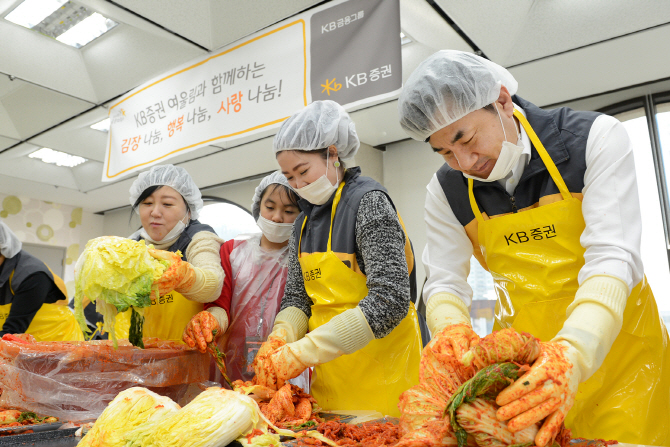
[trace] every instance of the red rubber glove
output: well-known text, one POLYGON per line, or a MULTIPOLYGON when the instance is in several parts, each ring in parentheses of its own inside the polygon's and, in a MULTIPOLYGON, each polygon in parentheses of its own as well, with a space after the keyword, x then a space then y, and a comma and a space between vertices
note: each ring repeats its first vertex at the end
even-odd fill
POLYGON ((193 316, 185 328, 182 335, 182 339, 189 347, 194 348, 203 353, 207 353, 207 344, 211 342, 216 338, 221 335, 221 329, 217 320, 210 312, 202 311, 193 316), (212 332, 216 330, 216 337, 212 332))
POLYGON ((502 407, 497 410, 497 418, 502 421, 508 421, 507 425, 510 431, 514 433, 546 418, 540 430, 535 438, 535 442, 538 447, 543 447, 550 444, 559 432, 566 415, 573 405, 578 386, 581 378, 581 373, 574 359, 578 358, 578 351, 566 341, 541 343, 541 354, 531 367, 530 371, 525 374, 499 394, 496 399, 496 403, 502 407))

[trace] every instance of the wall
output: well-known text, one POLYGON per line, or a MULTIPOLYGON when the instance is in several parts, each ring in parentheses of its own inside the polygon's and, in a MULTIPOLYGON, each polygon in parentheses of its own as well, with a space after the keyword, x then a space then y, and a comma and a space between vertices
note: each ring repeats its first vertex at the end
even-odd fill
POLYGON ((67 286, 69 298, 74 296, 74 266, 78 257, 88 240, 94 237, 100 236, 99 230, 103 225, 103 217, 84 211, 80 208, 18 196, 0 194, 0 201, 2 205, 0 212, 0 217, 12 230, 22 242, 27 242, 66 248, 65 273, 63 279, 67 286))
POLYGON ((404 222, 407 231, 413 244, 417 266, 417 282, 420 291, 425 278, 425 272, 421 260, 421 256, 426 243, 426 231, 423 218, 426 187, 433 175, 444 162, 441 156, 435 154, 427 144, 410 140, 388 145, 383 156, 383 166, 384 184, 391 196, 404 222))
MULTIPOLYGON (((262 177, 251 179, 212 188, 205 188, 200 191, 205 196, 212 196, 228 200, 241 206, 251 212, 251 203, 254 191, 260 182, 262 177)), ((135 214, 129 222, 130 214, 130 206, 104 213, 104 223, 102 227, 102 234, 127 237, 139 228, 140 222, 135 214)), ((378 181, 383 184, 383 152, 363 143, 352 164, 360 166, 364 174, 378 181)))
MULTIPOLYGON (((249 180, 213 188, 206 188, 201 191, 204 196, 212 196, 229 200, 243 207, 249 211, 252 198, 256 187, 260 182, 260 178, 252 180, 249 180)), ((128 206, 120 209, 104 213, 103 234, 127 237, 139 228, 140 224, 138 216, 133 213, 131 218, 131 208, 128 206)))
POLYGON ((383 164, 384 152, 374 148, 364 143, 361 143, 361 147, 355 157, 353 165, 361 166, 363 176, 364 175, 370 177, 383 184, 384 176, 383 177, 384 168, 383 164))

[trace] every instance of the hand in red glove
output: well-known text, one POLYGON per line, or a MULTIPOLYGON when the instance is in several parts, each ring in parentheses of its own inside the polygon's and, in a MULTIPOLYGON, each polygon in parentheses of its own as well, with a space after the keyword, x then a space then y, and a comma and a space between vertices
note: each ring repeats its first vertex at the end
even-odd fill
POLYGON ((174 290, 179 291, 189 290, 194 284, 196 279, 196 275, 192 265, 182 260, 180 254, 163 250, 149 249, 150 255, 156 259, 169 262, 169 266, 158 280, 154 281, 154 286, 158 286, 158 292, 159 296, 163 296, 168 293, 174 290))
POLYGON ((221 329, 217 320, 210 312, 202 311, 192 317, 183 332, 182 339, 189 347, 196 348, 203 353, 207 353, 207 344, 211 342, 216 338, 221 335, 221 329), (215 336, 212 331, 217 331, 215 336))
POLYGON ((501 421, 508 421, 507 426, 511 432, 519 431, 546 418, 540 430, 535 438, 535 442, 538 447, 543 447, 551 443, 559 432, 565 417, 573 404, 581 376, 579 369, 575 360, 578 356, 577 350, 566 341, 543 343, 540 355, 529 371, 500 393, 496 399, 496 403, 502 407, 497 410, 497 418, 501 421))

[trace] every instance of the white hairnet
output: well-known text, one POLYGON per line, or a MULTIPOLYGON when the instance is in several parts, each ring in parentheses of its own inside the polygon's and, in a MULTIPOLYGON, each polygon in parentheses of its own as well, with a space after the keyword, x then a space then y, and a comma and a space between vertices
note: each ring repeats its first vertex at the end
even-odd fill
POLYGON ((512 96, 517 92, 518 83, 504 67, 471 53, 452 50, 442 50, 430 56, 419 65, 409 77, 399 98, 398 108, 401 127, 413 138, 420 141, 425 141, 434 133, 458 120, 468 114, 494 102, 499 97, 501 86, 505 86, 512 96))
POLYGON ((21 251, 22 245, 21 241, 18 238, 4 222, 0 222, 0 253, 8 259, 13 257, 21 251))
POLYGON ((269 185, 274 184, 278 184, 283 185, 290 188, 289 184, 285 176, 278 170, 267 176, 262 179, 259 185, 255 189, 251 207, 252 207, 252 213, 254 220, 258 220, 260 213, 260 205, 262 197, 263 192, 269 185))
POLYGON ((191 219, 197 219, 203 207, 202 197, 199 189, 189 174, 184 168, 171 165, 159 165, 153 167, 148 171, 141 173, 131 186, 130 191, 130 202, 133 206, 142 193, 149 187, 159 185, 168 186, 180 193, 189 206, 191 214, 191 219))
POLYGON ((354 123, 344 108, 334 101, 326 100, 324 101, 315 101, 301 110, 295 113, 284 122, 275 136, 273 143, 273 148, 275 153, 285 150, 308 150, 323 149, 333 145, 337 148, 339 157, 344 160, 353 158, 360 146, 354 123))

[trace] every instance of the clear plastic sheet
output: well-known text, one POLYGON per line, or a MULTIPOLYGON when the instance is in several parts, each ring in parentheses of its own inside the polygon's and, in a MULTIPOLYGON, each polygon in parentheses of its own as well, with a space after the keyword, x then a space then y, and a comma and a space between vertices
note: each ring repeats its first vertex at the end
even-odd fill
POLYGON ((73 342, 46 342, 26 344, 0 340, 0 386, 3 392, 0 398, 0 406, 21 409, 54 416, 64 421, 97 418, 113 398, 121 391, 134 386, 142 386, 181 403, 190 384, 207 381, 209 373, 209 356, 188 348, 184 345, 156 339, 145 339, 145 350, 134 347, 126 340, 120 340, 118 349, 113 349, 111 341, 73 342))

